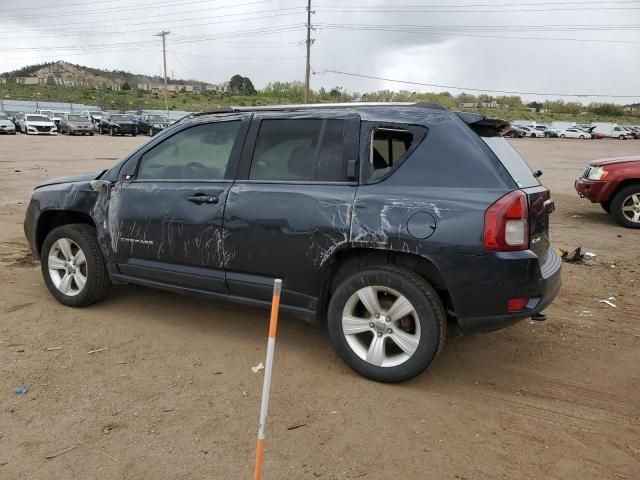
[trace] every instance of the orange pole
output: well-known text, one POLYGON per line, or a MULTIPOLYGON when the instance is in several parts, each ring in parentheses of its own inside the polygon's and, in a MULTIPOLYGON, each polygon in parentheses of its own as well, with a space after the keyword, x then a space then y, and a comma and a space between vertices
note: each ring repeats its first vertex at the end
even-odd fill
POLYGON ((256 460, 254 472, 254 480, 262 480, 262 468, 264 457, 265 435, 265 427, 268 410, 269 398, 273 365, 273 361, 280 300, 282 280, 276 278, 274 285, 271 312, 268 338, 267 353, 263 386, 260 415, 258 435, 256 450, 256 460))

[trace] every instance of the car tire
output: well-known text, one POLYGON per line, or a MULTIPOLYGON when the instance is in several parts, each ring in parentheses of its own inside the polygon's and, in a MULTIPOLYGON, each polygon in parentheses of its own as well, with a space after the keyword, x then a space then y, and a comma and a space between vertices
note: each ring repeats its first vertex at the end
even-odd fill
POLYGON ((620 135, 618 138, 621 140, 625 140, 626 138, 624 135, 620 135))
POLYGON ((600 204, 604 211, 608 213, 610 213, 610 209, 611 203, 610 201, 608 202, 601 202, 600 204))
POLYGON ((560 137, 561 138, 566 138, 565 134, 561 134, 560 137))
POLYGON ((95 228, 85 224, 70 224, 55 228, 45 238, 41 252, 41 267, 46 286, 52 295, 62 304, 73 307, 82 307, 95 303, 104 297, 108 291, 110 284, 105 262, 99 247, 95 228))
POLYGON ((610 204, 610 213, 614 220, 623 227, 636 229, 640 228, 640 183, 634 183, 619 190, 613 197, 610 204))
POLYGON ((381 382, 401 382, 412 378, 423 372, 437 356, 442 348, 446 335, 446 317, 444 308, 435 290, 425 279, 411 271, 398 267, 385 265, 365 269, 350 276, 341 282, 333 293, 328 308, 327 320, 329 335, 338 354, 353 370, 367 378, 381 382), (354 333, 345 333, 345 322, 348 318, 354 333), (397 304, 400 311, 386 318, 385 314, 391 312, 397 304), (381 316, 376 319, 373 309, 381 316), (368 308, 364 306, 363 300, 369 304, 368 308), (392 317, 405 312, 404 316, 392 317))
POLYGON ((90 132, 89 134, 90 136, 94 136, 94 132, 90 132))

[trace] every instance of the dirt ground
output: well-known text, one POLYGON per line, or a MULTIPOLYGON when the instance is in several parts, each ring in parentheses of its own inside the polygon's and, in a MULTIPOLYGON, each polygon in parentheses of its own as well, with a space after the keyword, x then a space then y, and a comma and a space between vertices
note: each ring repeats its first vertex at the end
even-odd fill
MULTIPOLYGON (((280 322, 266 449, 265 479, 519 479, 640 479, 640 232, 619 228, 599 207, 577 197, 572 182, 591 158, 640 153, 640 141, 591 141, 520 139, 512 142, 552 190, 558 210, 552 215, 552 242, 566 249, 579 246, 598 255, 592 265, 564 265, 562 290, 544 322, 525 321, 509 329, 470 337, 450 336, 439 359, 417 379, 400 385, 376 384, 353 373, 337 358, 324 331, 286 317, 280 322), (597 302, 613 295, 616 308, 597 302)), ((19 135, 0 139, 0 479, 247 479, 252 473, 262 377, 250 368, 264 360, 268 312, 133 287, 115 287, 106 301, 86 309, 69 309, 55 302, 43 284, 39 268, 28 253, 21 225, 33 185, 47 178, 107 168, 145 138, 48 138, 19 135), (27 395, 13 392, 18 385, 27 387, 27 395)))

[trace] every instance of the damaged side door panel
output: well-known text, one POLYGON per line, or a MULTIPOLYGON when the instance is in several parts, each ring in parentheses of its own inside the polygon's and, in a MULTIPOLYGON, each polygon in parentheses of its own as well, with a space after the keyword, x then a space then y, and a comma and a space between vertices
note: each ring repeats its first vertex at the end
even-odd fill
POLYGON ((224 208, 237 166, 237 161, 251 116, 244 114, 225 118, 220 121, 193 125, 178 130, 136 155, 123 169, 124 173, 114 185, 102 187, 93 212, 101 244, 116 268, 115 278, 124 281, 129 277, 174 284, 199 290, 221 293, 227 293, 224 271, 225 254, 222 239, 222 224, 224 208))

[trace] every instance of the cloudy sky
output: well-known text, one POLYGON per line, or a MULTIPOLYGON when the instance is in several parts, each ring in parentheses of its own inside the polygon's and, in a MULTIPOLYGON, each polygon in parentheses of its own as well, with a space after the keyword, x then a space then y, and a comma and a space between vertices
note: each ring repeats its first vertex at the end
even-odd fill
MULTIPOLYGON (((359 92, 383 89, 462 92, 453 88, 395 83, 385 80, 347 76, 332 71, 459 88, 474 94, 473 89, 562 94, 550 97, 523 96, 527 98, 563 98, 567 100, 633 102, 640 102, 640 1, 520 0, 390 0, 312 0, 312 64, 312 88, 340 86, 359 92), (600 94, 604 97, 571 97, 564 94, 600 94)), ((103 3, 92 0, 71 0, 60 2, 41 0, 12 1, 0 0, 0 73, 34 63, 59 60, 100 68, 128 70, 136 73, 161 74, 161 40, 153 34, 167 29, 168 69, 177 78, 191 78, 214 83, 223 81, 238 73, 250 77, 258 89, 273 81, 304 80, 306 0, 112 0, 103 3)))

